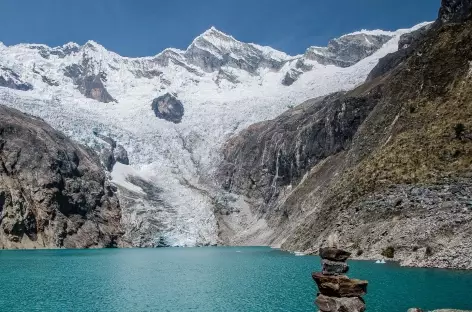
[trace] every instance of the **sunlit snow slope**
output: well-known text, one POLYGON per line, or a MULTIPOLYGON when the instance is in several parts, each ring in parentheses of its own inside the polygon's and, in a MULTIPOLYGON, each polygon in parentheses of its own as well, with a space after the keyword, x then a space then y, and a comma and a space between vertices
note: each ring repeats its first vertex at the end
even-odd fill
POLYGON ((310 47, 304 55, 291 56, 271 48, 240 42, 212 27, 194 40, 186 50, 167 49, 153 57, 129 58, 120 56, 91 41, 81 46, 71 43, 55 48, 34 44, 23 44, 8 47, 0 43, 0 103, 13 107, 42 118, 71 137, 99 151, 104 142, 93 133, 108 135, 126 148, 131 165, 116 164, 109 176, 118 187, 123 213, 123 225, 126 232, 125 238, 134 246, 155 246, 159 245, 186 246, 218 243, 218 228, 214 212, 224 197, 212 182, 214 168, 219 159, 219 148, 229 136, 256 122, 273 118, 288 108, 305 100, 343 89, 349 89, 363 82, 380 57, 397 50, 399 36, 413 29, 392 32, 376 31, 361 31, 333 40, 328 47, 310 47), (169 92, 183 104, 184 112, 180 124, 156 117, 151 105, 154 99, 169 92))

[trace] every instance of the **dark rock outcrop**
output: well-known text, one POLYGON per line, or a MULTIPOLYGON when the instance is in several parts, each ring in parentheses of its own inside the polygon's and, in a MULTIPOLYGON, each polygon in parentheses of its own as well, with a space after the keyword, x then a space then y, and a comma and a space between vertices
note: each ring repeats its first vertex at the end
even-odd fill
POLYGON ((23 91, 28 91, 33 89, 32 85, 26 82, 22 81, 19 75, 11 69, 3 66, 0 66, 0 87, 4 87, 23 91))
POLYGON ((293 69, 288 72, 287 72, 282 81, 282 84, 286 86, 290 86, 291 85, 300 77, 303 72, 298 70, 293 69))
POLYGON ((434 24, 428 24, 412 32, 401 35, 399 40, 398 47, 399 50, 405 49, 412 45, 413 44, 419 42, 427 33, 431 28, 434 24))
POLYGON ((72 79, 74 84, 76 85, 81 94, 88 98, 89 98, 105 103, 113 102, 117 102, 108 92, 103 83, 103 81, 106 81, 106 73, 100 70, 97 75, 95 69, 90 58, 84 55, 82 60, 82 64, 73 64, 66 67, 64 71, 64 75, 72 79))
POLYGON ((29 45, 29 48, 33 50, 37 50, 40 56, 46 59, 49 59, 51 55, 56 56, 60 58, 65 58, 65 57, 74 53, 78 53, 80 48, 77 44, 71 43, 70 43, 63 46, 57 47, 52 48, 44 45, 37 45, 33 44, 29 45))
POLYGON ((113 102, 117 102, 108 92, 103 84, 102 80, 104 76, 103 73, 92 76, 88 76, 84 77, 82 81, 79 85, 79 89, 86 97, 94 99, 100 102, 106 103, 113 102))
POLYGON ((182 103, 175 97, 177 96, 167 93, 154 99, 151 106, 154 112, 156 117, 175 123, 180 123, 184 114, 184 107, 182 103))
POLYGON ((224 80, 228 81, 234 84, 240 83, 236 76, 228 72, 221 69, 220 69, 216 78, 215 82, 219 85, 224 80))
POLYGON ((50 86, 59 86, 59 82, 58 82, 53 79, 46 76, 44 69, 40 67, 36 67, 36 64, 33 64, 33 68, 32 69, 33 73, 37 74, 37 75, 41 76, 41 80, 50 86))
POLYGON ((128 154, 125 148, 121 145, 117 143, 114 139, 109 136, 100 133, 95 129, 93 132, 95 136, 102 140, 106 144, 104 145, 102 144, 97 146, 94 148, 100 156, 101 161, 106 169, 111 172, 114 166, 118 162, 129 166, 129 161, 128 154))
POLYGON ((440 9, 439 14, 439 21, 446 23, 451 23, 449 22, 455 23, 462 22, 470 18, 472 14, 472 2, 469 0, 442 0, 440 9))
POLYGON ((121 214, 119 202, 112 188, 107 182, 105 173, 101 167, 97 156, 87 148, 73 142, 38 118, 32 117, 15 110, 0 105, 0 244, 1 248, 47 248, 60 247, 71 248, 110 247, 117 246, 121 235, 120 222, 121 214))

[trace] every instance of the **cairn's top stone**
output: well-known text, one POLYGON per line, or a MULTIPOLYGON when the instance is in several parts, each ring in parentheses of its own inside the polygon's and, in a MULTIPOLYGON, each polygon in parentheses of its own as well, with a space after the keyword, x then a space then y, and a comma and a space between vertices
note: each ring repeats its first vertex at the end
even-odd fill
POLYGON ((347 260, 350 257, 351 253, 343 250, 331 247, 323 247, 325 248, 320 248, 319 252, 320 258, 325 259, 333 261, 339 261, 343 262, 347 260))

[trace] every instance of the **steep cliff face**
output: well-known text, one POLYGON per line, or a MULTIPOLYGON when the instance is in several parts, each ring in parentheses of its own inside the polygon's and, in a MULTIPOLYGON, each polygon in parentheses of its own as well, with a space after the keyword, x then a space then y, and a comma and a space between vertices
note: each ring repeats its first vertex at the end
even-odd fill
POLYGON ((117 245, 121 236, 120 223, 121 216, 119 203, 112 188, 107 183, 105 174, 96 155, 86 148, 73 142, 41 120, 0 105, 0 248, 47 248, 62 247, 71 248, 112 247, 117 245))
MULTIPOLYGON (((273 121, 253 126, 228 142, 224 150, 225 159, 220 172, 220 181, 228 190, 245 196, 252 209, 249 214, 264 220, 271 234, 258 237, 261 243, 278 245, 291 250, 316 250, 325 243, 328 236, 336 232, 342 244, 362 258, 375 258, 385 255, 408 265, 465 268, 471 269, 472 242, 469 237, 472 233, 471 185, 472 135, 472 22, 470 18, 471 1, 443 1, 438 21, 409 46, 415 52, 404 54, 401 60, 374 75, 363 85, 352 91, 305 103, 289 111, 273 121)), ((248 235, 258 235, 258 231, 247 228, 248 235)), ((222 223, 228 226, 228 217, 221 216, 222 223)), ((238 237, 239 242, 253 238, 238 237)))
POLYGON ((358 128, 382 96, 381 88, 377 88, 368 93, 358 96, 352 95, 348 96, 344 93, 335 93, 324 98, 308 101, 273 120, 253 125, 228 141, 224 148, 224 163, 221 167, 220 173, 223 178, 225 189, 229 191, 235 190, 251 198, 261 198, 265 204, 271 204, 277 201, 279 194, 284 188, 297 185, 311 168, 327 157, 340 152, 348 148, 358 128))

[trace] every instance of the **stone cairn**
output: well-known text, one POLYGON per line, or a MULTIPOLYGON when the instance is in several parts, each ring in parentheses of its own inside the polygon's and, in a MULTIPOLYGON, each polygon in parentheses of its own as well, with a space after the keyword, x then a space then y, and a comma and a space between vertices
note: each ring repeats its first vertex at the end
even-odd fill
POLYGON ((346 261, 352 253, 331 247, 327 247, 319 249, 319 254, 322 260, 322 272, 313 272, 312 276, 317 285, 319 290, 315 303, 321 312, 361 312, 365 311, 365 302, 361 297, 367 293, 367 286, 368 282, 363 280, 351 279, 344 274, 348 272, 349 267, 346 261))

